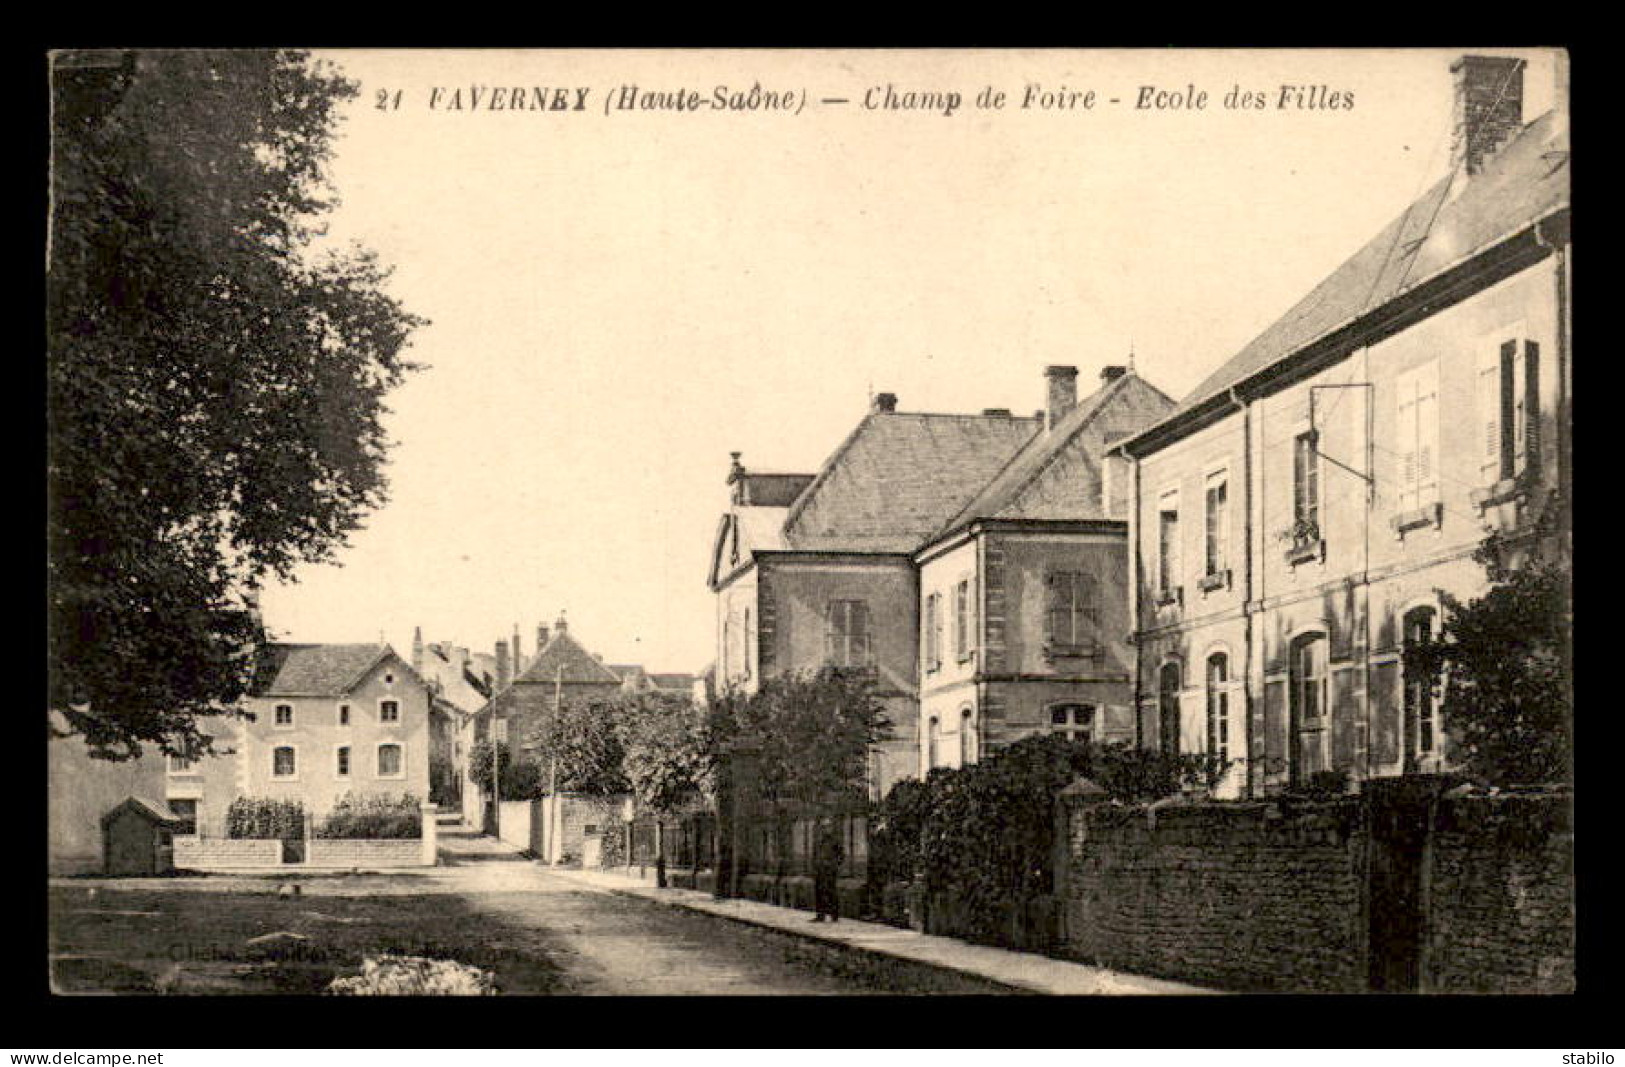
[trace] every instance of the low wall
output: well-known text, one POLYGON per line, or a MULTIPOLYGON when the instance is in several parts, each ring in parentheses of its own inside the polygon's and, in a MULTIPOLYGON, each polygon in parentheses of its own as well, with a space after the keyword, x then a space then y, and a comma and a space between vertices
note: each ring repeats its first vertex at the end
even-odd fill
POLYGON ((281 867, 282 842, 274 839, 239 839, 178 836, 173 839, 174 864, 178 868, 201 870, 281 867))
POLYGON ((499 839, 518 848, 540 854, 542 850, 542 828, 541 803, 536 801, 505 801, 500 804, 499 817, 499 839))
POLYGON ((1431 991, 1492 993, 1567 992, 1574 990, 1574 924, 1572 802, 1567 798, 1515 795, 1442 800, 1431 842, 1429 911, 1432 917, 1421 971, 1431 991))
POLYGON ((1574 911, 1572 865, 1572 798, 1567 794, 1490 795, 1456 790, 1397 818, 1374 794, 1324 802, 1211 803, 1123 807, 1086 793, 1061 798, 1057 889, 1062 901, 1060 954, 1105 966, 1240 991, 1367 992, 1411 946, 1414 988, 1423 992, 1548 993, 1573 991, 1574 911), (1407 865, 1414 887, 1414 924, 1393 915, 1395 862, 1407 865), (1373 909, 1390 918, 1373 923, 1373 909))
POLYGON ((296 866, 375 869, 424 866, 423 845, 419 838, 395 839, 333 839, 313 838, 306 842, 306 862, 296 866))
POLYGON ((1273 804, 1208 804, 1152 810, 1104 805, 1072 808, 1067 826, 1061 940, 1063 954, 1105 966, 1234 989, 1339 992, 1363 991, 1367 977, 1363 900, 1365 843, 1356 805, 1332 802, 1286 814, 1273 804))

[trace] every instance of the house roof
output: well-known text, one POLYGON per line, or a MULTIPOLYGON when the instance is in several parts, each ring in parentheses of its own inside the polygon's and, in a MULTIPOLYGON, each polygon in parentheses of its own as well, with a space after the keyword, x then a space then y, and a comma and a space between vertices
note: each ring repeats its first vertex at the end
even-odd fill
POLYGON ((697 676, 686 673, 651 673, 647 676, 657 689, 664 690, 680 690, 686 692, 690 691, 697 680, 697 676))
POLYGON ((957 512, 938 532, 939 538, 977 519, 1030 519, 1063 521, 1107 518, 1099 494, 1099 455, 1072 449, 1071 466, 1084 468, 1060 471, 1061 477, 1046 479, 1068 454, 1069 447, 1119 398, 1134 389, 1148 393, 1152 403, 1164 406, 1158 417, 1174 406, 1174 400, 1129 370, 1077 404, 1049 432, 1037 434, 965 507, 957 512))
POLYGON ((531 661, 514 681, 519 682, 540 682, 589 683, 621 685, 621 677, 585 650, 568 632, 555 629, 546 645, 531 661))
POLYGON ((1443 178, 1280 318, 1186 396, 1165 421, 1174 420, 1268 369, 1315 341, 1381 307, 1424 282, 1569 204, 1570 194, 1568 122, 1554 110, 1526 126, 1473 178, 1458 174, 1443 178))
POLYGON ((803 551, 910 552, 933 534, 1026 445, 1041 426, 1040 419, 1004 416, 910 413, 871 410, 824 465, 811 485, 796 499, 784 523, 784 540, 788 549, 803 551))
POLYGON ((165 803, 146 797, 130 795, 103 815, 100 821, 104 826, 121 812, 127 809, 134 810, 152 821, 169 826, 179 825, 182 821, 165 803))
MULTIPOLYGON (((292 644, 274 643, 266 646, 258 661, 250 696, 334 696, 343 694, 355 686, 386 657, 398 658, 388 644, 292 644)), ((402 668, 409 666, 401 661, 402 668)))

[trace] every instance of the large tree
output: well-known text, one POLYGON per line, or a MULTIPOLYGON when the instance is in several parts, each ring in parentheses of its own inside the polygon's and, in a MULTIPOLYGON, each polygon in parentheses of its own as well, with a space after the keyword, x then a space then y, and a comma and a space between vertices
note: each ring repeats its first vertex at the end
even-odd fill
POLYGON ((289 579, 297 565, 327 559, 385 498, 383 398, 412 368, 401 355, 417 320, 382 290, 387 273, 366 250, 320 251, 323 217, 334 201, 326 176, 338 106, 358 93, 355 85, 304 54, 284 51, 57 53, 52 62, 52 165, 47 287, 49 702, 52 718, 108 759, 138 755, 144 743, 190 756, 207 749, 202 717, 230 712, 245 689, 252 648, 264 638, 248 605, 264 578, 289 579))

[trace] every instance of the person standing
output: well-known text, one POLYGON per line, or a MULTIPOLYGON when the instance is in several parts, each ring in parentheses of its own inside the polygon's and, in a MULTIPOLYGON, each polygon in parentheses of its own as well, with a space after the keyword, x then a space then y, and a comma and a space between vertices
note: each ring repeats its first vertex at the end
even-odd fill
POLYGON ((825 818, 818 821, 815 835, 813 861, 814 890, 816 914, 812 921, 821 922, 827 917, 829 922, 837 922, 839 908, 837 882, 844 855, 840 831, 836 820, 825 818))

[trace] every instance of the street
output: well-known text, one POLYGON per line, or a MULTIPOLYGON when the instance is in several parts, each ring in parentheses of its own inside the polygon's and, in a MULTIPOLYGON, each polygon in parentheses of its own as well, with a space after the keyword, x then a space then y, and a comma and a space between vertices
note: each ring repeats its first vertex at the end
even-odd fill
POLYGON ((494 972, 498 993, 519 995, 822 994, 1005 993, 1008 988, 952 972, 832 947, 694 912, 588 888, 527 861, 489 839, 447 834, 440 867, 395 873, 56 880, 51 889, 53 978, 60 993, 319 993, 335 977, 357 972, 362 956, 388 952, 455 959, 494 972), (278 888, 298 882, 299 897, 278 897, 278 888))

